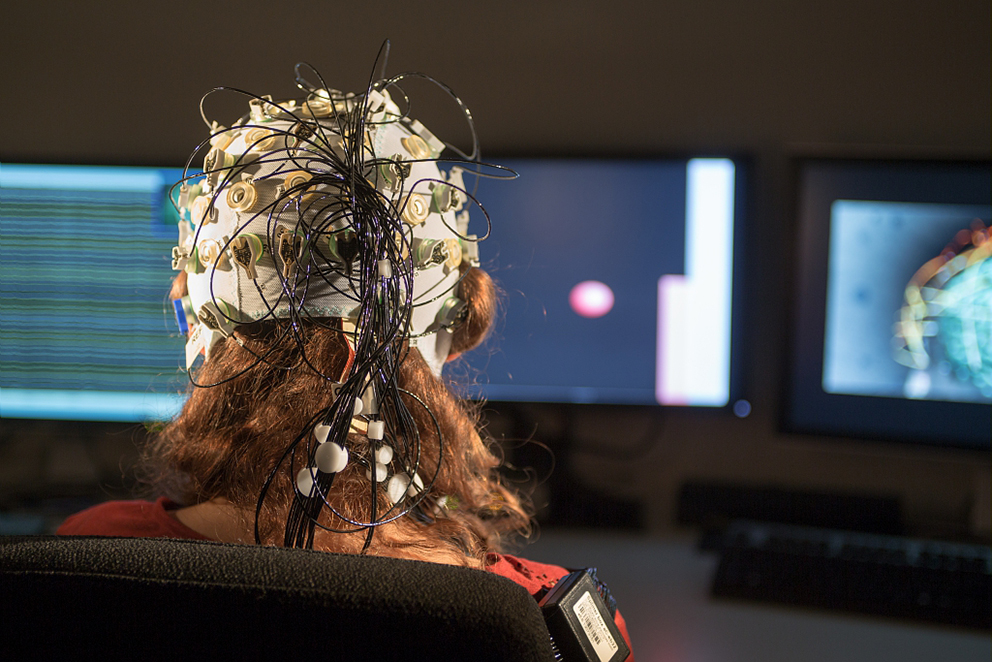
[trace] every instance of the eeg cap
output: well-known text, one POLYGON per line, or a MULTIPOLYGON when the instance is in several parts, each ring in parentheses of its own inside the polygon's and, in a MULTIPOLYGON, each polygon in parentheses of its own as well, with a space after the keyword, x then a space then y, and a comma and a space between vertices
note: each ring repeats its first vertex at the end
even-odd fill
POLYGON ((464 305, 456 296, 462 271, 478 263, 475 237, 467 235, 468 215, 461 168, 440 169, 437 160, 446 145, 418 122, 403 115, 386 90, 373 88, 362 96, 323 89, 312 92, 307 99, 273 102, 270 97, 252 97, 249 114, 228 129, 214 123, 202 174, 181 181, 177 204, 181 215, 178 246, 173 249, 173 268, 187 273, 188 298, 175 307, 188 324, 187 367, 240 324, 272 319, 342 318, 345 330, 361 327, 362 306, 380 305, 438 376, 451 347, 451 328, 459 322, 464 305), (395 289, 382 291, 370 303, 369 286, 378 279, 394 282, 395 289))

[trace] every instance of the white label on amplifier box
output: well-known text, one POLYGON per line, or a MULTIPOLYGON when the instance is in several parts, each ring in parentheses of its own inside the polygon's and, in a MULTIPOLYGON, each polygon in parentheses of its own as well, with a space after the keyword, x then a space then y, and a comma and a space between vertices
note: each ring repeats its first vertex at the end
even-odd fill
POLYGON ((587 591, 574 603, 573 610, 578 618, 587 637, 601 662, 608 662, 618 650, 618 646, 598 609, 591 593, 587 591))

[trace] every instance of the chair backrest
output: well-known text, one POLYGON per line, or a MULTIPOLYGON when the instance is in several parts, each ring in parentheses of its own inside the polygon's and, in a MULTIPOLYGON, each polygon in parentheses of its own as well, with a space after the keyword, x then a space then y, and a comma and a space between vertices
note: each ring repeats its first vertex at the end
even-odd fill
POLYGON ((27 659, 7 654, 25 651, 34 659, 66 655, 76 660, 81 653, 105 659, 176 660, 199 658, 314 660, 548 662, 553 659, 548 632, 537 604, 524 588, 505 578, 477 570, 407 560, 183 540, 97 537, 0 537, 0 659, 27 659))

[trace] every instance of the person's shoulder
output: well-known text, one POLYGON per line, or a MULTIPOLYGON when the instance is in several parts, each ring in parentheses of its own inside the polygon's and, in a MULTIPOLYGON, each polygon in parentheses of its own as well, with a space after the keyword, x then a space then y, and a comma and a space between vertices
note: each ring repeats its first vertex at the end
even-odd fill
POLYGON ((169 515, 167 509, 176 505, 164 498, 160 498, 154 502, 139 500, 110 501, 95 505, 69 517, 56 530, 57 535, 80 535, 142 537, 192 537, 179 522, 169 515))
POLYGON ((561 566, 534 561, 524 558, 506 554, 491 554, 487 559, 486 570, 512 580, 527 589, 530 594, 536 596, 546 591, 555 585, 559 579, 567 575, 569 571, 561 566))

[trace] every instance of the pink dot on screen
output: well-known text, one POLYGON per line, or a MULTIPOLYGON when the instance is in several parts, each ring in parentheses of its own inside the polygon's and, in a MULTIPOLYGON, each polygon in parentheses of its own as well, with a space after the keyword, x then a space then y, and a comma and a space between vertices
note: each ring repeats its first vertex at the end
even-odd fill
POLYGON ((578 315, 588 318, 599 318, 609 313, 614 304, 614 295, 611 289, 602 282, 591 280, 581 282, 573 287, 569 296, 569 302, 572 308, 578 315))

